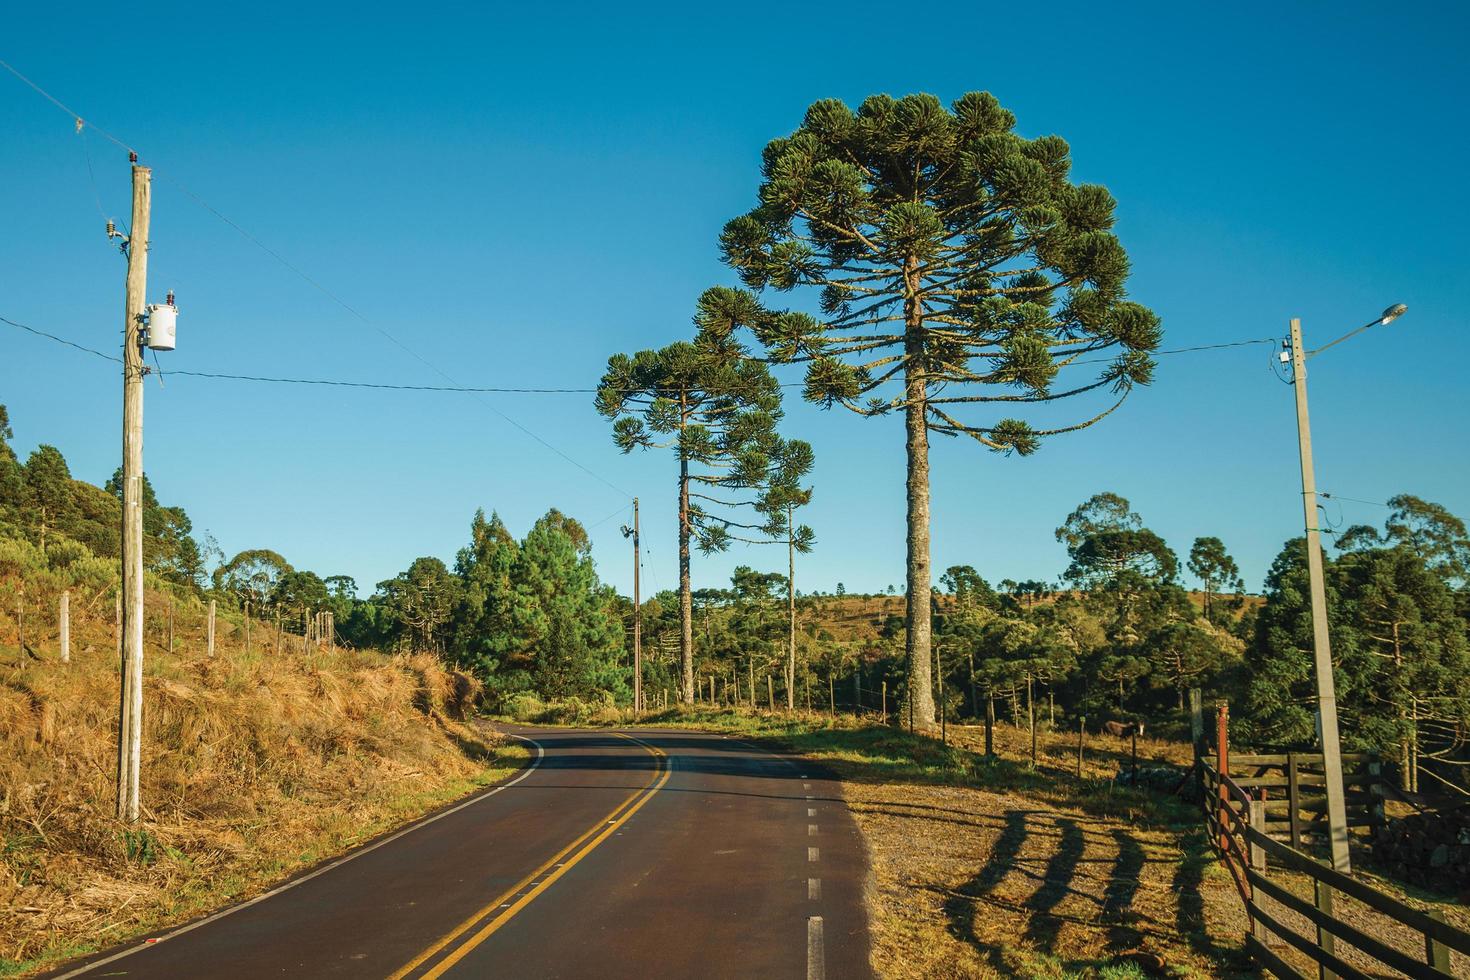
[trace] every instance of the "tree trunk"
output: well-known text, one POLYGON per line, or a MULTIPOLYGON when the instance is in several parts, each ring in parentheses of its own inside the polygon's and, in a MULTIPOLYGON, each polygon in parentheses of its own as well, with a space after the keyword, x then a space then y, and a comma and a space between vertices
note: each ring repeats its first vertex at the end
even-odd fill
POLYGON ((916 295, 916 260, 906 261, 906 285, 910 296, 905 301, 907 364, 905 370, 906 401, 907 503, 907 545, 906 648, 908 681, 915 728, 932 728, 936 719, 931 682, 931 616, 930 495, 927 427, 927 394, 921 310, 916 295))
POLYGON ((681 448, 679 487, 679 580, 680 602, 680 653, 682 677, 682 699, 687 705, 695 702, 695 682, 693 668, 692 596, 690 570, 690 547, 691 529, 689 511, 689 468, 687 458, 683 457, 681 448))

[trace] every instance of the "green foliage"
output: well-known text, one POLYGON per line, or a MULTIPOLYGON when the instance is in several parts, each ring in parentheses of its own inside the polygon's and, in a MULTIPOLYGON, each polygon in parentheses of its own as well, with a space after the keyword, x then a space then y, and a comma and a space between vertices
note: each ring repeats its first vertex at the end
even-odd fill
MULTIPOLYGON (((161 505, 146 474, 141 481, 143 504, 144 566, 169 582, 198 589, 207 578, 201 549, 192 535, 192 523, 182 507, 165 507, 161 505)), ((122 499, 122 476, 119 468, 104 487, 120 504, 122 499)))
MULTIPOLYGON (((1379 547, 1366 547, 1361 537, 1336 561, 1324 554, 1324 572, 1335 683, 1344 744, 1353 749, 1394 753, 1407 760, 1409 744, 1417 740, 1425 758, 1447 757, 1461 751, 1470 723, 1470 695, 1462 683, 1470 664, 1466 622, 1456 594, 1444 577, 1443 551, 1414 545, 1402 530, 1381 535, 1379 547)), ((1287 542, 1267 578, 1267 602, 1256 622, 1254 641, 1245 653, 1250 675, 1244 719, 1248 730, 1259 742, 1277 744, 1313 744, 1315 697, 1309 580, 1303 539, 1287 542)))
POLYGON ((1113 493, 1101 493, 1094 496, 1077 508, 1056 531, 1056 540, 1065 543, 1071 562, 1063 577, 1084 588, 1103 586, 1118 587, 1128 579, 1167 582, 1174 580, 1178 570, 1177 558, 1158 535, 1143 526, 1141 518, 1133 512, 1127 500, 1113 493))
POLYGON ((1155 315, 1124 298, 1128 261, 1112 230, 1114 201, 1102 186, 1070 183, 1069 147, 1057 136, 1028 140, 1013 133, 1015 118, 988 93, 969 93, 946 108, 932 95, 870 96, 856 112, 835 99, 814 103, 798 131, 767 145, 757 208, 727 223, 720 241, 723 256, 750 290, 818 288, 823 318, 765 310, 751 295, 724 288, 705 294, 703 326, 723 336, 743 327, 753 331, 776 361, 807 363, 807 398, 871 415, 916 405, 931 430, 969 435, 996 451, 1030 454, 1043 436, 1092 424, 1100 415, 1063 429, 1037 430, 1018 418, 966 424, 953 413, 980 405, 1015 406, 1109 390, 1120 400, 1134 384, 1148 384, 1161 333, 1155 315), (1117 350, 1095 380, 1066 388, 1055 383, 1065 366, 1086 353, 1117 350), (900 376, 906 382, 902 394, 863 400, 900 376), (929 392, 940 383, 959 387, 929 392))
POLYGON ((1230 589, 1238 594, 1244 589, 1238 567, 1219 537, 1197 537, 1192 546, 1187 565, 1189 570, 1204 585, 1205 617, 1215 622, 1214 598, 1223 589, 1230 589))

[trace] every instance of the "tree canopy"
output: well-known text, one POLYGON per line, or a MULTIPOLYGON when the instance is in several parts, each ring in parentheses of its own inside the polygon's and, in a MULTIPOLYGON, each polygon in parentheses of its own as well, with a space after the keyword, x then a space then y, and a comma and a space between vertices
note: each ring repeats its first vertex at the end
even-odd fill
POLYGON ((837 404, 865 416, 904 412, 908 463, 908 624, 906 644, 917 721, 928 726, 934 717, 929 675, 929 432, 967 436, 995 451, 1028 455, 1047 437, 1088 427, 1117 409, 1134 386, 1150 382, 1161 333, 1157 316, 1126 298, 1127 256, 1112 230, 1115 201, 1102 186, 1070 182, 1070 147, 1058 136, 1027 139, 1015 133, 1015 117, 989 93, 971 92, 946 107, 933 95, 871 96, 855 111, 836 99, 813 103, 797 131, 766 145, 756 207, 727 223, 719 239, 722 254, 748 289, 786 291, 812 286, 817 292, 819 313, 766 310, 752 294, 728 287, 709 291, 702 302, 706 327, 723 335, 741 328, 752 330, 774 362, 806 364, 805 397, 828 408, 837 404), (1067 424, 1036 427, 1019 409, 1096 393, 1107 396, 1067 424), (1070 368, 1101 364, 1086 380, 1071 380, 1070 368))

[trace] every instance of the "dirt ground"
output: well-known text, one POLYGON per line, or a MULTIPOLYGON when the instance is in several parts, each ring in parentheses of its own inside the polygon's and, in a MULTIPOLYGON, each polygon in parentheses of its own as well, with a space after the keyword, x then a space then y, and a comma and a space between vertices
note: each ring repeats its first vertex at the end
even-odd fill
MULTIPOLYGON (((1196 827, 1150 807, 1130 813, 1128 799, 1107 800, 1113 791, 1100 770, 1115 769, 1121 745, 1086 766, 1078 805, 1062 796, 982 787, 871 782, 858 777, 847 782, 848 801, 867 839, 873 863, 875 966, 887 978, 1230 976, 1257 975, 1239 952, 1247 922, 1233 889, 1196 827)), ((1002 754, 1020 755, 1024 733, 1009 729, 999 734, 1002 754)), ((975 733, 956 731, 955 738, 966 743, 975 733)))

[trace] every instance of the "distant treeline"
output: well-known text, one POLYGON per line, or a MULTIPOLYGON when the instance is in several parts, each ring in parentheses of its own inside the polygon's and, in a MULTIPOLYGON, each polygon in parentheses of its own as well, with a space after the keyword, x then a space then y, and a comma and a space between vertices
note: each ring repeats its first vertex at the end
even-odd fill
MULTIPOLYGON (((1247 601, 1236 563, 1218 537, 1197 537, 1184 562, 1117 493, 1099 493, 1068 515, 1055 532, 1070 560, 1057 582, 988 580, 972 565, 951 566, 934 592, 931 611, 948 716, 979 716, 993 698, 1004 716, 1021 718, 1028 684, 1043 719, 1139 717, 1178 726, 1187 689, 1230 700, 1240 739, 1265 747, 1308 746, 1315 740, 1312 634, 1305 545, 1300 537, 1286 542, 1270 568, 1262 598, 1247 601), (1184 572, 1200 589, 1186 590, 1184 572)), ((494 700, 522 691, 624 704, 630 699, 632 604, 597 579, 586 530, 554 508, 517 539, 497 516, 477 513, 453 564, 424 556, 362 598, 353 579, 296 568, 276 550, 251 549, 226 558, 207 536, 201 545, 183 508, 162 506, 145 480, 145 561, 159 586, 215 598, 227 607, 298 630, 317 612, 332 611, 339 641, 358 647, 433 653, 476 672, 494 700)), ((1332 642, 1344 741, 1350 749, 1383 752, 1398 760, 1405 787, 1465 786, 1470 715, 1470 541, 1463 521, 1437 504, 1404 494, 1391 499, 1383 527, 1351 526, 1339 532, 1325 561, 1332 642)), ((0 405, 0 589, 115 586, 120 512, 117 476, 100 488, 71 478, 61 451, 43 444, 22 461, 11 451, 8 418, 0 405)), ((905 616, 868 610, 852 621, 860 602, 839 584, 835 596, 797 595, 797 704, 900 711, 906 695, 905 616)), ((746 702, 786 701, 784 666, 789 640, 785 575, 741 566, 728 587, 692 591, 699 696, 746 702)), ((645 685, 656 697, 679 690, 679 601, 664 591, 644 603, 645 685)))

